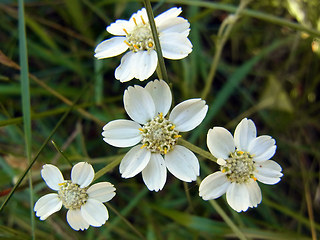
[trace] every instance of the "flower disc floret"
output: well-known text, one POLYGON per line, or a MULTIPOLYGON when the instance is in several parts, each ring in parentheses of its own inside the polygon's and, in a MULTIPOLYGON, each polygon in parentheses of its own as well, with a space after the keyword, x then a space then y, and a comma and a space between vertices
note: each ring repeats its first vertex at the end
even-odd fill
POLYGON ((126 34, 126 40, 123 41, 128 45, 130 50, 136 52, 145 50, 149 51, 154 49, 154 43, 151 30, 149 24, 146 24, 141 15, 142 23, 142 24, 137 25, 136 20, 135 22, 136 26, 134 28, 130 33, 125 29, 124 30, 126 34))
POLYGON ((229 158, 225 160, 227 162, 222 166, 221 167, 221 171, 226 174, 227 177, 230 182, 243 183, 248 183, 251 179, 255 179, 254 177, 254 173, 255 167, 252 158, 249 153, 241 151, 234 151, 236 152, 230 154, 229 158))
POLYGON ((145 147, 153 153, 166 154, 172 150, 176 144, 179 137, 182 137, 176 129, 175 131, 175 125, 167 119, 163 117, 163 113, 161 113, 153 119, 147 123, 140 129, 142 136, 142 141, 143 147, 145 147))
POLYGON ((63 183, 60 184, 60 188, 58 192, 59 197, 61 200, 63 205, 68 209, 74 210, 79 209, 86 203, 88 199, 87 188, 82 188, 77 184, 71 182, 73 181, 68 180, 63 183))

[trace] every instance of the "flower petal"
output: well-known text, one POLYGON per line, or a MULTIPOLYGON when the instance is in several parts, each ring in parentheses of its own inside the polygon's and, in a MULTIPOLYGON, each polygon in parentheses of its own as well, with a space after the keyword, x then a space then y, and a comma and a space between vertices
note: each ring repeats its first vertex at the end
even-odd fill
POLYGON ((200 168, 198 160, 194 153, 192 152, 188 149, 182 146, 178 145, 176 145, 173 150, 166 154, 165 156, 165 160, 166 166, 171 173, 176 177, 181 180, 187 182, 195 181, 197 177, 198 175, 199 177, 200 168))
POLYGON ((269 160, 274 154, 276 150, 275 140, 269 136, 263 135, 264 136, 260 136, 251 141, 249 145, 248 152, 253 156, 253 160, 256 162, 260 162, 262 161, 269 160))
POLYGON ((144 124, 155 117, 155 105, 151 96, 148 91, 141 87, 142 86, 135 85, 134 87, 130 86, 126 91, 125 89, 123 100, 125 109, 130 118, 137 122, 141 124, 144 124))
POLYGON ((155 16, 155 21, 158 28, 159 25, 160 27, 162 23, 163 25, 163 22, 169 19, 176 18, 182 11, 182 9, 181 8, 173 7, 162 13, 156 17, 155 16))
POLYGON ((64 179, 62 174, 59 169, 55 166, 50 164, 45 164, 42 169, 41 171, 41 175, 44 180, 48 186, 49 187, 54 190, 58 191, 60 188, 59 184, 64 182, 64 179))
POLYGON ((89 225, 89 224, 82 216, 80 208, 75 210, 68 210, 66 217, 67 219, 68 224, 69 222, 70 227, 77 231, 79 230, 83 230, 81 231, 88 229, 89 225))
POLYGON ((190 30, 190 26, 189 22, 185 19, 181 17, 177 17, 175 18, 167 19, 161 23, 162 24, 157 27, 160 37, 162 34, 169 33, 183 33, 183 36, 187 37, 189 34, 190 30))
POLYGON ((115 73, 115 78, 121 82, 125 82, 129 81, 135 77, 136 71, 136 65, 137 61, 136 57, 136 53, 129 51, 121 58, 121 62, 119 66, 116 68, 115 73))
POLYGON ((104 204, 94 199, 89 198, 86 203, 82 206, 80 211, 81 211, 82 216, 86 222, 88 222, 91 226, 98 227, 102 226, 108 219, 109 217, 108 211, 104 204))
POLYGON ((108 32, 114 35, 120 36, 124 36, 126 35, 126 31, 125 33, 124 28, 127 32, 131 32, 134 28, 135 25, 130 22, 129 21, 120 19, 115 22, 111 24, 106 29, 108 32))
POLYGON ((51 215, 56 212, 60 210, 62 206, 62 201, 59 199, 58 194, 54 193, 53 193, 42 196, 35 204, 34 209, 35 213, 36 211, 36 216, 41 218, 40 219, 40 220, 44 220, 51 215))
POLYGON ((101 202, 106 202, 110 200, 114 197, 116 193, 115 192, 116 189, 115 188, 111 183, 107 182, 101 182, 93 185, 88 188, 87 193, 89 197, 101 202))
POLYGON ((139 51, 135 53, 136 55, 135 60, 136 58, 136 63, 135 78, 139 79, 141 81, 148 79, 155 71, 156 69, 158 60, 156 51, 155 50, 152 50, 148 51, 139 51))
POLYGON ((158 192, 160 189, 161 191, 164 186, 166 181, 167 173, 165 162, 163 158, 160 154, 151 154, 151 157, 149 162, 145 168, 143 169, 142 174, 143 180, 146 185, 150 191, 154 191, 158 192))
POLYGON ((203 120, 208 110, 208 106, 207 106, 205 101, 198 98, 196 99, 190 99, 182 102, 173 108, 173 109, 170 114, 169 119, 170 121, 176 125, 176 130, 183 132, 189 131, 193 129, 199 125, 203 120))
POLYGON ((163 116, 166 116, 171 106, 172 100, 172 96, 170 88, 166 82, 162 80, 153 80, 155 81, 150 81, 144 88, 148 91, 152 98, 155 105, 155 109, 156 113, 163 113, 163 116))
POLYGON ((107 58, 116 56, 121 54, 127 50, 128 49, 128 45, 124 42, 126 39, 125 37, 114 37, 107 40, 103 41, 99 44, 97 46, 95 50, 95 54, 94 56, 99 59, 107 58))
POLYGON ((161 46, 163 57, 169 59, 181 59, 186 57, 192 50, 192 45, 190 41, 186 36, 186 34, 184 34, 173 32, 165 32, 160 35, 159 38, 161 46))
POLYGON ((255 163, 255 169, 254 175, 257 179, 258 180, 263 183, 266 184, 272 185, 278 183, 283 175, 281 172, 282 170, 281 166, 279 164, 272 160, 266 160, 268 161, 255 163))
POLYGON ((212 155, 216 157, 217 158, 227 159, 229 156, 229 154, 235 151, 235 147, 233 138, 231 134, 227 129, 220 127, 214 127, 213 129, 209 129, 207 136, 207 144, 208 148, 212 155))
POLYGON ((220 171, 214 173, 209 175, 205 178, 204 178, 199 187, 199 196, 203 198, 205 200, 215 199, 226 193, 226 192, 228 188, 231 183, 227 178, 225 173, 223 173, 220 171))
POLYGON ((94 170, 91 164, 90 164, 86 162, 80 162, 73 166, 73 167, 71 171, 71 178, 72 182, 77 184, 81 187, 79 188, 84 188, 90 185, 94 177, 94 170))
POLYGON ((238 150, 247 151, 248 151, 249 145, 252 140, 256 138, 256 128, 254 122, 250 119, 244 118, 237 126, 234 133, 234 141, 236 146, 238 150))
POLYGON ((229 187, 227 190, 226 195, 227 201, 231 208, 238 212, 245 211, 246 211, 251 204, 250 203, 250 199, 248 189, 246 186, 246 184, 240 184, 233 182, 229 187))
POLYGON ((250 204, 249 207, 257 207, 257 205, 261 203, 262 197, 261 190, 256 181, 252 180, 246 185, 246 186, 248 190, 250 200, 250 204))
POLYGON ((129 22, 135 26, 136 26, 135 22, 138 24, 136 25, 143 24, 142 17, 145 23, 148 23, 148 18, 147 13, 145 8, 141 8, 143 9, 137 11, 137 13, 135 13, 130 17, 129 22))
POLYGON ((103 128, 102 136, 104 137, 103 140, 109 144, 116 147, 128 147, 133 146, 137 144, 141 141, 141 134, 139 130, 139 128, 141 128, 140 124, 130 120, 114 120, 105 125, 103 128))
POLYGON ((129 178, 133 177, 142 171, 147 165, 150 160, 151 154, 151 152, 145 148, 141 149, 142 145, 141 144, 136 146, 129 150, 129 152, 125 155, 120 164, 120 165, 119 169, 122 177, 125 178, 129 178))

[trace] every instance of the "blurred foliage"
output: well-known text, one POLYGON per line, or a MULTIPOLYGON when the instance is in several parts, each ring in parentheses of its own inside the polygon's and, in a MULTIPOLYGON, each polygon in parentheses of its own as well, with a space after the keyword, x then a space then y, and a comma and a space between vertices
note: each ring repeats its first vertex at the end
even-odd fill
MULTIPOLYGON (((108 167, 100 179, 112 182, 117 189, 117 196, 110 201, 110 218, 102 228, 91 227, 85 232, 74 232, 67 223, 64 210, 54 214, 45 221, 36 220, 36 239, 140 239, 139 232, 147 239, 233 239, 237 237, 209 203, 202 200, 198 195, 198 185, 194 182, 186 185, 169 174, 165 188, 157 193, 148 191, 139 175, 130 179, 122 179, 118 171, 119 155, 125 153, 128 149, 118 149, 104 143, 101 136, 102 126, 110 120, 127 117, 123 108, 122 93, 129 85, 148 83, 135 80, 121 85, 114 77, 114 70, 119 65, 121 56, 97 61, 93 56, 95 45, 110 36, 104 29, 116 19, 127 19, 143 6, 140 1, 88 0, 25 1, 25 15, 30 78, 32 129, 32 155, 34 156, 59 120, 85 87, 85 93, 52 138, 71 161, 87 161, 93 164, 96 171, 108 167), (134 226, 135 231, 122 219, 124 218, 134 226)), ((200 126, 182 137, 206 150, 206 130, 215 126, 223 126, 232 131, 243 117, 252 118, 257 126, 259 135, 272 135, 277 141, 277 154, 272 158, 283 167, 284 176, 279 184, 272 186, 261 185, 263 196, 262 203, 256 208, 240 214, 233 211, 222 196, 217 202, 249 239, 308 239, 320 235, 320 174, 319 170, 320 148, 320 105, 319 100, 320 64, 320 45, 319 36, 297 30, 281 22, 276 24, 269 19, 276 17, 320 32, 320 1, 316 0, 251 1, 247 9, 253 10, 250 15, 244 13, 236 23, 224 48, 210 92, 206 100, 209 106, 208 116, 200 126), (252 15, 267 14, 265 21, 252 15)), ((2 202, 28 165, 25 150, 20 89, 18 15, 16 0, 3 0, 0 4, 0 163, 0 194, 2 202)), ((240 2, 233 0, 211 1, 221 7, 216 9, 202 6, 203 1, 152 1, 155 16, 173 6, 182 6, 182 15, 191 22, 190 40, 193 44, 193 51, 187 58, 177 61, 166 61, 167 71, 173 87, 174 102, 178 103, 186 99, 201 96, 215 51, 216 36, 221 23, 233 11, 223 10, 225 6, 235 10, 240 2)), ((0 239, 28 239, 31 232, 28 182, 24 180, 1 213, 0 220, 0 239)), ((39 172, 43 163, 58 164, 67 178, 70 168, 50 142, 44 149, 32 169, 35 199, 51 191, 42 180, 39 172)), ((217 165, 199 156, 202 178, 218 169, 217 165)))

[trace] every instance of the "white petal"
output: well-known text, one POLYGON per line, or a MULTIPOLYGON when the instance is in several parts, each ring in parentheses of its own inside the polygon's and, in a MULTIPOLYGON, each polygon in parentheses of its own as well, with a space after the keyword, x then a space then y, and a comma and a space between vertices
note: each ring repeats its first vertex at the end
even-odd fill
POLYGON ((73 183, 77 183, 80 187, 80 188, 84 188, 88 186, 92 181, 94 177, 94 170, 91 164, 90 164, 86 162, 80 162, 73 166, 73 167, 71 171, 71 179, 73 183))
POLYGON ((58 191, 60 188, 59 184, 64 182, 64 179, 62 174, 59 169, 55 166, 50 164, 45 164, 42 169, 41 171, 41 175, 44 180, 48 186, 49 187, 54 190, 58 191))
POLYGON ((248 148, 251 141, 256 138, 256 128, 254 123, 252 120, 245 118, 237 125, 237 126, 234 133, 234 138, 235 144, 238 149, 238 150, 247 151, 248 151, 248 148))
POLYGON ((36 216, 41 218, 40 219, 40 220, 44 220, 52 214, 60 210, 62 206, 62 201, 59 199, 58 194, 54 193, 53 193, 42 196, 35 204, 34 209, 35 213, 36 211, 36 216))
POLYGON ((235 151, 235 147, 233 138, 230 132, 224 128, 220 127, 214 127, 213 129, 209 129, 207 136, 207 144, 208 148, 212 155, 216 157, 216 158, 220 158, 227 159, 229 156, 229 154, 235 151))
POLYGON ((270 136, 262 135, 264 136, 260 136, 251 141, 249 145, 248 152, 253 156, 253 160, 256 162, 260 162, 262 161, 269 160, 274 154, 276 150, 275 142, 274 138, 273 140, 270 136))
POLYGON ((155 16, 155 21, 158 28, 159 25, 160 27, 162 23, 168 19, 176 18, 182 11, 181 8, 173 7, 157 16, 156 18, 155 16))
POLYGON ((108 31, 108 32, 114 35, 121 36, 125 36, 126 34, 124 30, 124 29, 129 33, 133 30, 134 26, 135 25, 126 20, 117 20, 117 21, 113 23, 105 29, 108 31))
POLYGON ((147 13, 145 8, 142 8, 142 9, 133 14, 130 19, 129 18, 130 23, 135 25, 135 23, 133 19, 135 18, 135 22, 136 21, 138 25, 141 24, 143 24, 143 22, 141 18, 143 18, 144 22, 147 23, 148 23, 148 18, 147 13))
POLYGON ((194 153, 192 152, 188 149, 182 146, 178 145, 176 145, 173 150, 166 154, 165 157, 165 162, 168 169, 174 176, 183 181, 188 182, 195 181, 197 177, 198 175, 199 177, 200 168, 198 160, 194 153))
POLYGON ((282 172, 281 174, 282 169, 280 165, 274 161, 270 160, 266 160, 268 161, 255 163, 255 167, 256 169, 254 173, 254 175, 257 179, 258 180, 263 183, 266 184, 272 185, 278 183, 283 175, 282 172))
POLYGON ((170 33, 168 32, 175 33, 182 33, 186 34, 183 36, 187 37, 189 34, 190 28, 189 30, 190 25, 188 21, 185 19, 181 17, 177 17, 175 18, 167 19, 161 23, 161 24, 157 29, 159 33, 160 36, 165 33, 170 33))
POLYGON ((130 118, 137 122, 141 124, 144 124, 155 117, 155 106, 152 98, 148 91, 141 87, 142 86, 135 85, 134 87, 130 86, 124 93, 124 99, 123 97, 124 105, 125 109, 130 118))
POLYGON ((103 140, 109 144, 116 147, 128 147, 133 146, 139 143, 142 139, 140 130, 138 129, 142 127, 137 123, 133 121, 129 120, 114 120, 105 125, 103 128, 102 136, 104 137, 103 140))
POLYGON ((166 181, 167 173, 165 162, 163 158, 160 154, 151 154, 151 157, 149 162, 145 168, 143 169, 142 174, 143 180, 146 185, 150 191, 154 191, 158 192, 160 189, 161 191, 164 186, 166 181))
POLYGON ((246 184, 240 184, 233 182, 229 187, 227 190, 226 195, 227 201, 231 208, 232 207, 236 212, 246 211, 250 205, 250 199, 248 190, 246 186, 246 184))
POLYGON ((186 57, 192 50, 192 45, 190 41, 185 35, 186 34, 177 33, 167 32, 160 35, 159 38, 161 46, 163 57, 169 59, 181 59, 186 57))
POLYGON ((129 150, 129 151, 124 157, 121 162, 119 168, 122 177, 125 178, 129 178, 133 177, 139 173, 145 168, 149 161, 151 156, 151 152, 145 148, 140 149, 142 145, 138 145, 129 150))
POLYGON ((81 208, 81 212, 82 216, 86 222, 88 222, 91 226, 98 227, 102 226, 106 221, 109 218, 108 211, 104 204, 94 199, 91 199, 89 198, 86 203, 81 208))
POLYGON ((71 227, 72 228, 77 231, 79 230, 83 230, 81 231, 88 229, 89 225, 87 221, 82 217, 81 210, 79 209, 75 210, 68 210, 67 215, 66 214, 67 221, 71 227))
POLYGON ((88 188, 87 193, 89 197, 102 202, 106 202, 112 199, 115 195, 115 188, 111 183, 107 182, 101 182, 93 185, 88 188))
POLYGON ((225 173, 223 173, 220 171, 214 173, 209 175, 205 178, 204 178, 199 187, 199 196, 203 198, 205 200, 215 199, 226 193, 227 189, 231 183, 227 178, 225 173))
POLYGON ((127 39, 124 37, 114 37, 104 41, 99 44, 98 45, 95 50, 95 54, 94 56, 99 59, 107 58, 116 56, 121 54, 127 50, 128 49, 128 45, 123 42, 127 39))
POLYGON ((125 82, 129 81, 135 77, 137 65, 136 67, 137 60, 136 57, 136 53, 129 51, 121 58, 121 62, 119 66, 116 68, 115 73, 115 78, 121 82, 125 82))
POLYGON ((156 51, 155 50, 151 50, 149 51, 140 51, 136 53, 136 65, 137 67, 135 73, 135 78, 139 79, 141 81, 148 79, 155 71, 156 69, 158 60, 156 51))
POLYGON ((173 108, 173 109, 170 114, 169 119, 170 121, 176 125, 176 130, 183 132, 189 131, 193 129, 199 125, 203 120, 206 115, 208 110, 208 106, 207 106, 205 101, 199 98, 195 99, 191 99, 184 101, 173 108))
POLYGON ((145 88, 150 94, 152 98, 155 105, 155 109, 156 113, 163 113, 163 116, 166 116, 171 106, 172 100, 172 96, 170 88, 166 82, 162 80, 153 80, 155 81, 150 81, 145 87, 145 88))
POLYGON ((246 186, 248 190, 250 200, 250 204, 249 207, 257 207, 257 205, 261 203, 262 197, 261 190, 256 181, 252 180, 250 183, 246 184, 246 186))

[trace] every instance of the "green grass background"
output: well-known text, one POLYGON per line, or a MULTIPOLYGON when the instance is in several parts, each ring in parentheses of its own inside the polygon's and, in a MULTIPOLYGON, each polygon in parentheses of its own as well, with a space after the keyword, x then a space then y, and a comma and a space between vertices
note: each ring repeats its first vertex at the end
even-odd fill
MULTIPOLYGON (((93 56, 95 46, 104 39, 111 37, 104 29, 117 19, 127 19, 135 12, 143 7, 143 2, 137 1, 95 0, 19 1, 20 6, 24 5, 24 13, 18 7, 17 1, 1 0, 0 7, 0 204, 4 203, 12 187, 17 186, 13 195, 0 212, 0 239, 151 239, 236 239, 240 237, 219 213, 220 208, 233 224, 249 239, 318 239, 320 232, 319 216, 320 210, 319 160, 320 156, 320 107, 319 100, 320 64, 320 4, 318 0, 252 1, 234 24, 219 58, 217 70, 206 99, 209 111, 203 123, 193 131, 183 135, 184 139, 206 150, 206 135, 209 128, 222 125, 232 131, 243 117, 254 119, 259 135, 270 135, 276 139, 278 148, 273 159, 282 166, 284 175, 280 182, 272 186, 261 184, 263 199, 258 207, 239 214, 229 208, 223 196, 214 202, 203 201, 198 195, 198 186, 196 182, 184 184, 170 174, 163 190, 159 192, 149 192, 142 181, 141 174, 131 179, 121 179, 117 166, 127 149, 119 149, 106 144, 101 138, 102 126, 111 120, 128 117, 124 111, 122 99, 123 92, 129 85, 138 84, 144 86, 148 81, 133 80, 127 83, 121 83, 114 78, 114 70, 119 65, 121 56, 97 61, 93 56), (52 144, 51 139, 71 162, 88 161, 93 165, 100 181, 109 181, 115 185, 117 195, 107 204, 111 218, 100 228, 91 227, 85 232, 74 232, 65 221, 66 209, 54 214, 44 222, 35 217, 30 202, 51 191, 42 180, 40 174, 41 166, 46 163, 56 164, 63 171, 65 178, 69 178, 70 165, 52 144), (30 178, 23 179, 20 185, 15 185, 34 159, 30 178), (26 35, 23 31, 24 21, 26 26, 26 35)), ((165 60, 167 72, 172 85, 175 104, 190 98, 202 97, 216 50, 217 34, 222 22, 238 8, 239 1, 228 0, 214 1, 163 0, 151 2, 155 16, 175 5, 183 8, 182 16, 188 19, 191 25, 190 39, 193 45, 193 52, 182 61, 165 60)), ((198 154, 201 167, 201 179, 217 170, 219 166, 198 154)), ((157 78, 156 73, 149 80, 157 78)))

